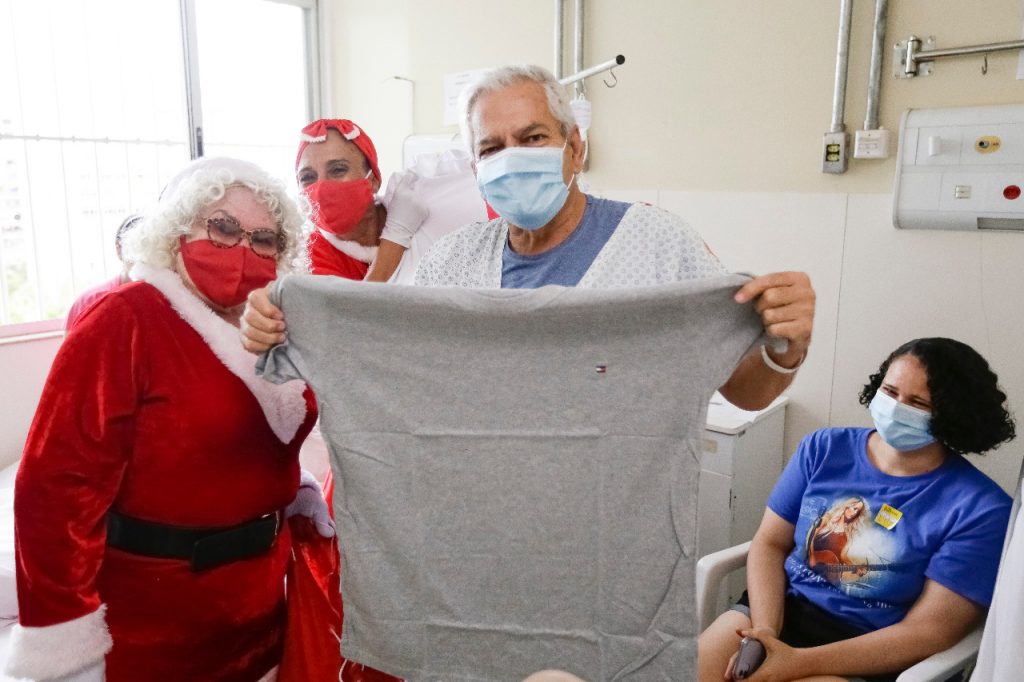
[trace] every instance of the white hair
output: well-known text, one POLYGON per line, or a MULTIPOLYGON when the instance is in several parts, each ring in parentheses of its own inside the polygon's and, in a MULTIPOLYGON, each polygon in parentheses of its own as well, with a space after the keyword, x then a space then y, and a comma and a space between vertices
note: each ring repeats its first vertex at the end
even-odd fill
POLYGON ((295 203, 288 195, 284 185, 254 164, 226 158, 222 159, 201 159, 193 162, 169 182, 155 207, 146 213, 141 222, 125 235, 123 249, 127 261, 173 270, 179 247, 179 237, 190 233, 193 224, 204 208, 220 201, 230 187, 245 187, 252 191, 271 214, 283 238, 284 246, 276 258, 278 272, 286 272, 292 269, 303 240, 302 221, 295 203))
POLYGON ((476 127, 473 120, 473 108, 480 96, 502 90, 512 85, 522 82, 533 82, 544 88, 550 114, 559 121, 561 134, 566 138, 576 125, 576 120, 565 87, 560 84, 548 70, 534 65, 511 65, 494 69, 486 73, 478 80, 464 89, 459 97, 460 127, 463 138, 473 156, 476 157, 476 127))

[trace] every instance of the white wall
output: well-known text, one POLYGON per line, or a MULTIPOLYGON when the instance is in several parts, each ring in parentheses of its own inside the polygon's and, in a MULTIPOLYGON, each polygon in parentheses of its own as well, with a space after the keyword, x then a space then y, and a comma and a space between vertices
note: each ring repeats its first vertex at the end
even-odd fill
MULTIPOLYGON (((898 231, 891 227, 892 194, 791 193, 787 192, 684 192, 664 190, 647 194, 649 200, 686 217, 700 228, 709 245, 731 269, 758 272, 774 269, 804 270, 811 275, 818 297, 812 352, 789 392, 792 399, 787 410, 786 447, 791 452, 803 434, 825 425, 870 425, 870 417, 856 399, 862 385, 890 351, 908 339, 923 336, 949 336, 971 344, 990 361, 1019 416, 1024 416, 1024 365, 1019 352, 1020 339, 1024 339, 1024 310, 1014 292, 1024 291, 1024 235, 898 231)), ((1009 491, 1013 490, 1024 454, 1024 423, 1021 440, 973 461, 1009 491)), ((609 193, 625 198, 633 193, 609 193)))
MULTIPOLYGON (((1024 309, 1015 298, 1024 288, 1024 235, 895 231, 891 226, 890 209, 895 161, 851 161, 850 172, 839 176, 820 173, 820 141, 830 124, 839 0, 794 0, 771 3, 728 0, 709 2, 586 0, 586 65, 602 62, 619 53, 626 55, 615 89, 604 88, 599 77, 587 85, 595 111, 588 182, 597 193, 655 202, 688 218, 729 267, 756 272, 799 268, 810 273, 819 296, 812 351, 793 388, 787 423, 787 445, 791 450, 803 434, 817 426, 870 423, 856 399, 860 385, 891 349, 916 335, 948 335, 973 344, 994 366, 1018 414, 1024 416, 1024 361, 1016 346, 1024 336, 1024 309)), ((407 135, 455 131, 443 125, 442 79, 445 73, 518 62, 552 65, 553 0, 395 0, 386 4, 333 0, 331 7, 333 115, 351 116, 370 131, 382 152, 382 165, 392 171, 399 163, 400 140, 407 135), (396 75, 414 81, 398 95, 396 75)), ((893 79, 890 45, 911 35, 935 36, 939 48, 1015 39, 1022 34, 1021 0, 937 3, 932 0, 891 2, 882 86, 881 125, 895 130, 905 108, 1024 102, 1024 81, 1016 81, 1017 54, 990 54, 987 75, 981 75, 981 56, 936 62, 933 76, 904 80, 893 79)), ((862 126, 874 2, 856 2, 854 8, 846 121, 851 130, 862 126)), ((1009 490, 1016 479, 1024 451, 1022 440, 993 453, 979 465, 1009 490)))

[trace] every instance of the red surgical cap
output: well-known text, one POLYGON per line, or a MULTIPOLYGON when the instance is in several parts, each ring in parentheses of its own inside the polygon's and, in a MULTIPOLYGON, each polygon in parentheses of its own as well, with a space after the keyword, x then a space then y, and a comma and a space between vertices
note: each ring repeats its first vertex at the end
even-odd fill
POLYGON ((325 142, 328 129, 333 129, 337 131, 347 140, 356 145, 367 160, 374 176, 381 182, 381 175, 378 165, 377 151, 372 141, 364 131, 350 120, 344 119, 319 119, 302 128, 296 160, 296 171, 298 169, 302 154, 309 144, 325 142))

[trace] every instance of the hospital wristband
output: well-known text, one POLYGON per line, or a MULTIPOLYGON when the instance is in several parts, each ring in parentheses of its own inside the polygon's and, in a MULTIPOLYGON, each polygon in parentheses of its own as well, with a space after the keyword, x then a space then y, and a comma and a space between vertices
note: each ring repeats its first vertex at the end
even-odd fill
POLYGON ((807 355, 802 355, 796 365, 791 368, 787 368, 780 365, 778 363, 771 359, 767 352, 766 345, 762 344, 760 348, 761 356, 764 363, 772 370, 781 374, 792 374, 796 372, 802 364, 806 356, 807 355))

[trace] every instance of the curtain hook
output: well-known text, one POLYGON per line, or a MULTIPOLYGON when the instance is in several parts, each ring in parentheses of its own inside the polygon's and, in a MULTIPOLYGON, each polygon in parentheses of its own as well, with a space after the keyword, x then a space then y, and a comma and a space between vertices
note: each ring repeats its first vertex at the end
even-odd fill
POLYGON ((983 65, 981 71, 982 75, 986 75, 987 74, 988 66, 988 54, 985 54, 983 60, 983 65))
POLYGON ((613 68, 608 70, 613 79, 613 83, 609 83, 606 79, 602 79, 607 88, 614 88, 617 84, 617 77, 614 72, 613 68))

